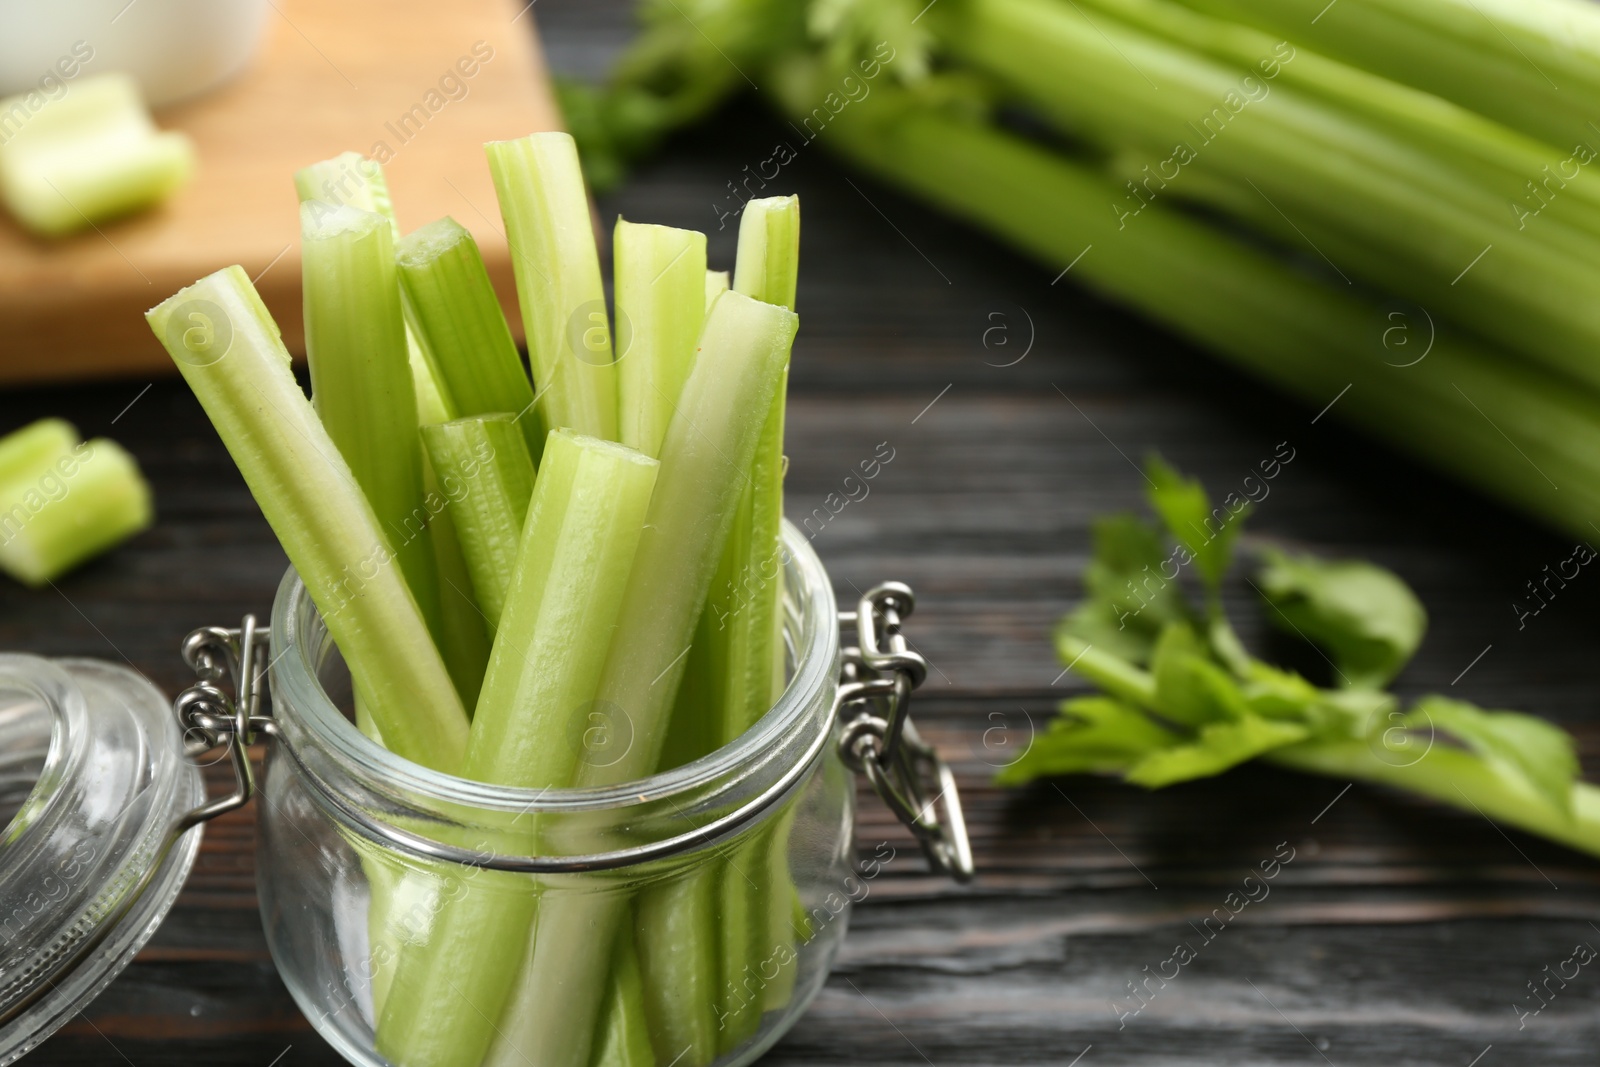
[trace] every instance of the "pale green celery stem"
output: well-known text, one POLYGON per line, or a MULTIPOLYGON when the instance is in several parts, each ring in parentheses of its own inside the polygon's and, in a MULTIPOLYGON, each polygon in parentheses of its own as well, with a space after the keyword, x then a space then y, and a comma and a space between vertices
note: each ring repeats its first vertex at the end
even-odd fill
POLYGON ((534 408, 534 393, 487 272, 479 248, 469 232, 447 216, 403 237, 397 248, 398 271, 407 309, 422 351, 443 395, 451 418, 505 412, 515 416, 530 455, 536 458, 544 445, 544 432, 534 408))
POLYGON ((9 496, 12 482, 31 483, 49 466, 76 447, 80 440, 77 430, 66 421, 58 418, 42 418, 0 438, 0 485, 9 496))
POLYGON ((524 522, 536 475, 520 427, 510 413, 473 417, 422 427, 423 440, 442 489, 462 549, 471 589, 491 635, 498 627, 519 556, 524 522))
MULTIPOLYGON (((992 128, 904 104, 888 86, 841 114, 829 128, 828 144, 879 175, 1003 237, 1058 269, 1074 263, 1073 277, 1299 396, 1315 411, 1346 391, 1329 415, 1349 422, 1579 536, 1593 536, 1588 526, 1600 509, 1600 405, 1545 373, 1504 354, 1471 346, 1440 330, 1426 359, 1408 368, 1416 356, 1384 347, 1390 309, 1313 280, 1204 224, 1152 204, 1123 229, 1106 206, 1120 195, 1118 186, 1075 164, 992 128)), ((786 66, 774 84, 793 107, 803 111, 814 92, 807 67, 786 66)))
POLYGON ((69 84, 59 98, 29 105, 21 95, 0 100, 0 114, 7 117, 6 129, 0 130, 0 197, 24 226, 43 236, 61 236, 160 201, 181 186, 193 172, 195 155, 191 141, 181 133, 157 130, 132 79, 119 73, 85 78, 69 84))
POLYGON ((657 456, 693 361, 705 311, 706 271, 706 239, 703 233, 656 225, 630 223, 619 218, 614 233, 615 302, 619 336, 627 339, 627 348, 617 357, 620 441, 650 456, 657 456))
POLYGON ((706 854, 693 857, 686 866, 641 889, 635 905, 635 936, 644 983, 644 1003, 654 1050, 662 1063, 677 1062, 682 1067, 708 1064, 718 1056, 717 989, 718 875, 723 866, 706 854))
MULTIPOLYGON (((472 727, 462 775, 479 781, 528 788, 565 788, 576 778, 611 634, 616 627, 658 469, 657 462, 617 444, 558 430, 549 439, 522 533, 522 543, 472 727)), ((484 1019, 497 1019, 522 965, 522 947, 535 911, 535 886, 528 880, 495 878, 492 892, 459 894, 440 910, 426 939, 403 950, 378 1029, 378 1047, 391 1059, 411 1067, 478 1064, 496 1032, 484 1019)), ((543 1062, 584 1063, 596 1016, 590 1014, 581 1024, 584 1055, 543 1062)), ((595 946, 591 930, 583 929, 604 978, 611 941, 595 946)))
POLYGON ((707 270, 705 279, 704 300, 704 306, 708 311, 713 302, 721 293, 729 290, 731 286, 730 272, 707 270))
MULTIPOLYGON (((798 321, 791 312, 730 292, 716 299, 701 335, 700 351, 662 448, 661 469, 597 698, 610 715, 625 717, 634 732, 631 747, 605 767, 591 761, 580 766, 576 785, 591 786, 639 780, 657 767, 685 658, 755 452, 765 417, 777 392, 798 321)), ((575 1063, 584 1061, 605 982, 605 960, 591 961, 595 944, 608 944, 625 906, 594 891, 544 897, 527 967, 505 1013, 493 1063, 516 1064, 518 1054, 530 1054, 534 1062, 575 1063)))
MULTIPOLYGON (((15 466, 4 473, 9 476, 0 490, 0 568, 28 586, 39 587, 149 526, 153 518, 152 494, 133 458, 116 443, 102 437, 72 447, 27 474, 15 466)), ((53 431, 38 436, 54 436, 53 431)))
POLYGON ((233 266, 198 281, 148 312, 146 317, 206 411, 322 616, 390 750, 415 762, 441 770, 456 771, 466 752, 467 716, 414 596, 393 560, 387 537, 343 456, 294 379, 279 333, 241 267, 233 266))
MULTIPOLYGON (((951 12, 945 35, 958 56, 1007 81, 1055 122, 1101 142, 1117 145, 1133 140, 1151 152, 1172 153, 1174 142, 1189 142, 1206 168, 1254 185, 1291 219, 1322 219, 1381 249, 1419 274, 1457 280, 1461 300, 1475 299, 1504 307, 1525 318, 1531 327, 1512 336, 1525 356, 1600 385, 1600 364, 1586 356, 1600 343, 1600 304, 1594 300, 1595 274, 1588 260, 1576 257, 1558 236, 1564 227, 1553 218, 1520 230, 1504 198, 1475 185, 1443 162, 1374 126, 1284 87, 1230 115, 1222 102, 1241 97, 1239 72, 1106 18, 1087 22, 1081 13, 1046 0, 975 0, 951 12), (1225 117, 1221 133, 1206 133, 1199 124, 1216 109, 1225 117), (1156 91, 1129 62, 1161 78, 1156 91), (1056 75, 1065 64, 1074 72, 1071 79, 1056 75)), ((1140 203, 1125 190, 1109 202, 1135 210, 1140 203)), ((1128 219, 1130 230, 1143 218, 1128 219)))
POLYGON ((606 440, 617 440, 617 384, 603 289, 587 199, 575 146, 567 133, 537 133, 515 141, 488 142, 485 147, 505 225, 543 423, 547 429, 568 428, 606 440))
POLYGON ((644 981, 632 938, 618 936, 613 952, 611 985, 601 1020, 591 1067, 653 1067, 657 1062, 650 1039, 646 1000, 651 991, 644 981))
MULTIPOLYGON (((1319 54, 1303 43, 1296 46, 1246 25, 1206 17, 1169 0, 1085 0, 1087 4, 1183 47, 1195 49, 1237 65, 1269 93, 1274 86, 1291 86, 1400 133, 1411 143, 1421 144, 1509 200, 1537 207, 1539 198, 1528 186, 1549 179, 1565 156, 1551 151, 1551 146, 1441 98, 1319 54)), ((1574 179, 1554 173, 1555 216, 1586 232, 1567 234, 1569 251, 1592 258, 1600 253, 1592 237, 1600 232, 1600 178, 1580 171, 1574 179)))
MULTIPOLYGON (((488 659, 491 631, 472 591, 472 581, 448 502, 448 496, 425 450, 423 458, 424 500, 431 515, 430 530, 439 580, 440 622, 443 633, 436 639, 465 705, 469 708, 475 706, 488 659)), ((415 342, 408 346, 409 360, 417 397, 418 422, 423 428, 449 419, 440 391, 415 342)))
POLYGON ((1315 46, 1321 51, 1390 78, 1426 90, 1561 148, 1592 136, 1588 124, 1600 111, 1600 91, 1592 67, 1600 50, 1595 41, 1595 12, 1582 3, 1489 3, 1484 0, 1407 0, 1403 3, 1344 0, 1320 19, 1323 0, 1185 0, 1187 5, 1221 17, 1236 19, 1315 46), (1522 19, 1533 20, 1532 33, 1521 32, 1522 19))
POLYGON ((441 633, 438 578, 428 526, 431 515, 425 504, 416 396, 394 263, 391 222, 379 214, 312 201, 301 204, 304 320, 309 368, 316 411, 367 498, 436 641, 441 633))

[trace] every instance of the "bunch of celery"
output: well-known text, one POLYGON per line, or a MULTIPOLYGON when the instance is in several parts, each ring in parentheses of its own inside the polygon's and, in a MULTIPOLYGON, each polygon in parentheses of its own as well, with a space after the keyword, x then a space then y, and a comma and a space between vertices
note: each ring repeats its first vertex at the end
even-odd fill
MULTIPOLYGON (((733 278, 708 271, 704 234, 619 220, 614 237, 616 350, 575 143, 562 133, 486 145, 510 245, 532 370, 530 382, 471 234, 446 218, 401 237, 378 166, 348 153, 300 172, 305 324, 313 396, 305 398, 274 325, 240 267, 213 273, 152 310, 147 317, 213 421, 323 617, 351 672, 358 725, 370 736, 411 761, 481 782, 539 790, 634 782, 735 740, 770 707, 785 683, 778 579, 784 401, 798 257, 798 202, 790 196, 758 201, 746 211, 733 278), (596 708, 625 721, 631 744, 597 759, 585 744, 596 708), (761 590, 728 611, 723 587, 761 590)), ((377 1048, 402 1067, 512 1063, 707 1063, 748 1037, 761 1012, 733 1011, 726 992, 755 960, 770 956, 769 929, 793 939, 784 818, 774 818, 725 850, 708 849, 666 876, 644 877, 630 891, 575 891, 527 877, 402 863, 358 844, 371 891, 368 921, 377 1048)), ((540 821, 528 815, 507 831, 529 851, 539 847, 540 821)))
POLYGON ((1048 731, 998 777, 1008 785, 1066 773, 1115 774, 1150 789, 1214 775, 1254 758, 1297 770, 1388 785, 1489 817, 1589 853, 1600 856, 1600 789, 1579 780, 1573 738, 1544 720, 1515 712, 1485 710, 1444 696, 1426 695, 1407 708, 1383 689, 1419 646, 1427 619, 1415 596, 1396 576, 1372 564, 1265 553, 1256 581, 1273 624, 1318 645, 1334 674, 1330 689, 1245 654, 1221 608, 1219 593, 1248 504, 1212 505, 1201 486, 1153 459, 1147 466, 1149 503, 1160 519, 1160 529, 1127 514, 1099 520, 1085 599, 1056 631, 1060 659, 1104 692, 1066 701, 1048 731), (1202 595, 1197 606, 1184 590, 1196 585, 1202 595))
MULTIPOLYGON (((1009 240, 1081 282, 1153 317, 1321 409, 1351 386, 1332 411, 1496 496, 1573 532, 1600 518, 1600 201, 1600 178, 1587 172, 1600 153, 1600 8, 1573 0, 1339 0, 942 0, 932 5, 914 0, 702 0, 693 4, 645 3, 646 33, 603 88, 566 87, 567 109, 597 176, 608 179, 670 128, 693 119, 750 79, 782 107, 795 134, 771 160, 781 165, 813 142, 1009 240)), ((737 196, 759 195, 770 169, 745 175, 737 196)))

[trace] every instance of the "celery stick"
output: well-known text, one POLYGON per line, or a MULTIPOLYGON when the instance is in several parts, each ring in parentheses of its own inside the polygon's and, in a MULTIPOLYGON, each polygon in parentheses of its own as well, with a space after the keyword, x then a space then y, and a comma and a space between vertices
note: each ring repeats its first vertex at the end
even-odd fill
MULTIPOLYGON (((132 457, 117 444, 101 437, 78 445, 28 470, 8 464, 13 455, 0 455, 5 480, 0 490, 0 569, 28 586, 39 587, 151 524, 153 513, 150 490, 132 457)), ((21 456, 43 444, 59 442, 59 425, 41 423, 20 432, 30 439, 0 444, 0 451, 21 456)))
POLYGON ((159 131, 152 122, 134 79, 120 73, 88 77, 68 85, 62 96, 38 105, 36 92, 0 100, 0 197, 23 225, 43 236, 60 236, 161 201, 185 182, 194 169, 195 155, 191 141, 181 133, 159 131))
POLYGON ((705 278, 704 304, 708 311, 716 297, 730 289, 730 272, 707 270, 705 278))
POLYGON ((663 1063, 675 1062, 684 1067, 709 1064, 718 1054, 718 1031, 715 1011, 718 1000, 717 940, 711 935, 718 930, 718 875, 722 865, 708 856, 697 856, 681 869, 641 890, 636 902, 635 931, 640 969, 644 977, 644 1000, 654 1052, 663 1063))
POLYGON ((544 434, 534 407, 534 393, 492 286, 478 246, 468 231, 446 216, 417 230, 400 240, 396 257, 401 285, 420 346, 444 396, 451 419, 505 411, 515 415, 529 454, 536 458, 544 444, 544 434))
POLYGON ((148 312, 146 317, 214 424, 266 518, 317 606, 388 746, 399 755, 429 767, 454 771, 466 752, 467 716, 418 605, 395 561, 386 535, 343 456, 295 381, 279 332, 241 267, 233 266, 203 278, 148 312))
POLYGON ((646 1000, 650 991, 644 982, 633 940, 619 935, 613 950, 611 988, 602 1014, 592 1067, 653 1067, 658 1062, 651 1046, 646 1000))
MULTIPOLYGON (((484 782, 530 788, 569 786, 576 776, 611 634, 616 629, 658 468, 658 462, 620 445, 562 430, 551 433, 523 529, 521 547, 470 734, 462 775, 484 782)), ((378 1048, 391 1059, 411 1067, 479 1064, 495 1033, 492 1024, 517 977, 536 898, 530 880, 496 877, 478 880, 492 891, 451 894, 426 938, 403 951, 378 1029, 378 1048)), ((561 1024, 582 1029, 585 1056, 553 1062, 584 1062, 597 1019, 593 1013, 561 1024)), ((603 977, 611 941, 597 952, 589 930, 579 930, 603 977)))
POLYGON ((524 522, 536 475, 515 416, 505 413, 467 418, 422 428, 423 439, 446 496, 465 559, 473 593, 491 634, 497 629, 518 558, 524 522))
MULTIPOLYGON (((475 707, 489 655, 490 634, 483 614, 472 591, 472 582, 445 493, 424 449, 423 478, 426 505, 431 516, 429 529, 438 571, 441 633, 436 640, 465 706, 475 707)), ((416 392, 418 421, 423 428, 449 419, 439 389, 417 346, 408 345, 410 367, 416 392)))
POLYGON ((617 439, 617 388, 612 342, 589 209, 575 146, 569 134, 536 133, 515 141, 489 142, 485 147, 507 233, 543 426, 550 429, 565 428, 611 441, 617 439))
MULTIPOLYGON (((723 689, 721 745, 735 741, 764 715, 781 692, 783 682, 781 653, 782 601, 780 542, 782 516, 783 438, 787 368, 782 383, 768 410, 755 459, 718 572, 719 583, 726 581, 736 590, 734 606, 720 614, 716 640, 726 649, 721 658, 728 673, 723 689)), ((770 953, 764 942, 769 925, 765 909, 788 899, 765 879, 768 849, 787 847, 764 828, 730 853, 719 872, 722 924, 719 1008, 721 1052, 731 1051, 758 1028, 765 999, 743 988, 744 976, 770 953)), ((793 308, 797 286, 800 225, 798 197, 751 199, 741 218, 733 290, 768 303, 793 308)))
POLYGON ((307 200, 301 205, 306 343, 315 409, 371 505, 422 613, 436 637, 440 633, 437 571, 427 530, 430 514, 424 503, 421 444, 418 434, 416 401, 393 258, 391 222, 379 214, 307 200))
POLYGON ((42 418, 0 438, 0 486, 6 486, 9 495, 9 483, 20 480, 25 482, 35 480, 49 466, 76 447, 80 440, 77 430, 69 423, 59 418, 42 418))
MULTIPOLYGON (((597 696, 601 705, 630 725, 633 743, 621 756, 603 765, 593 761, 580 765, 575 785, 588 786, 638 780, 652 772, 660 760, 669 715, 689 646, 787 359, 798 321, 793 312, 729 292, 715 301, 702 333, 699 352, 662 448, 661 469, 597 696)), ((519 1052, 543 1063, 576 1063, 585 1061, 605 987, 605 961, 586 959, 595 944, 608 944, 624 914, 622 903, 593 891, 543 897, 528 963, 505 1015, 490 1063, 515 1064, 519 1052)))
POLYGON ((635 224, 619 219, 614 234, 615 304, 618 323, 628 323, 629 350, 618 360, 619 428, 622 442, 650 456, 657 455, 690 369, 704 316, 706 283, 706 237, 701 233, 662 226, 635 224))

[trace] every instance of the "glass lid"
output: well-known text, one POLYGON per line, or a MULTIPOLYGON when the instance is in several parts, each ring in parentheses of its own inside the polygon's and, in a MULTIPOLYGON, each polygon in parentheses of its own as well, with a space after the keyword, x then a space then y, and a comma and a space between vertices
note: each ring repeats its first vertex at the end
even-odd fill
POLYGON ((48 660, 28 655, 0 654, 0 891, 0 1065, 12 1063, 70 1019, 120 973, 160 924, 192 866, 200 841, 200 831, 180 832, 183 818, 204 800, 201 769, 185 756, 181 729, 164 694, 128 667, 87 659, 48 660))

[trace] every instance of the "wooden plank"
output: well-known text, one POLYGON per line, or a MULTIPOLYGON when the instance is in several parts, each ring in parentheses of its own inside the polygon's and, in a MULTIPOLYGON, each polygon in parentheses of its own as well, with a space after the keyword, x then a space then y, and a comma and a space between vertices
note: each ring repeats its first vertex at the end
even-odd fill
MULTIPOLYGON (((0 381, 51 380, 169 370, 168 359, 143 322, 142 311, 206 273, 237 262, 252 276, 294 350, 301 344, 300 271, 293 171, 309 163, 352 149, 384 159, 398 215, 407 230, 449 213, 475 234, 506 307, 516 310, 510 264, 481 143, 560 125, 531 21, 517 0, 465 0, 444 5, 417 0, 351 0, 337 4, 285 0, 275 5, 264 52, 242 76, 213 94, 158 114, 161 126, 185 130, 196 142, 200 163, 193 183, 156 210, 52 243, 32 238, 0 216, 0 381)), ((520 316, 508 316, 520 333, 520 316)))

